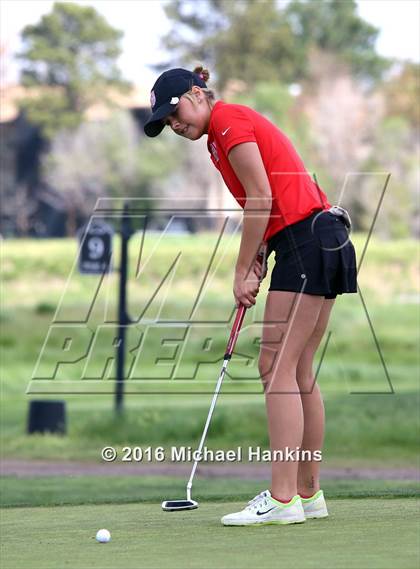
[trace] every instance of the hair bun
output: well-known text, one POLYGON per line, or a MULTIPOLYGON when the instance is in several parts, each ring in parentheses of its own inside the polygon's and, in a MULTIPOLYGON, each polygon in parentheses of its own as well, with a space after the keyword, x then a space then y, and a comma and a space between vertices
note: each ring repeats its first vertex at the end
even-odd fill
POLYGON ((192 72, 198 74, 206 83, 209 79, 210 75, 208 69, 204 68, 200 65, 201 66, 196 66, 192 72))

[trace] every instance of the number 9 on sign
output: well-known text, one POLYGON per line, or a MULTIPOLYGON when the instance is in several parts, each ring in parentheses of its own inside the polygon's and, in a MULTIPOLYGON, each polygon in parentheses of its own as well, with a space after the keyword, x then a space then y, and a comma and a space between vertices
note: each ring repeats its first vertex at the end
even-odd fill
POLYGON ((99 220, 95 220, 80 229, 78 233, 78 237, 80 245, 80 252, 78 262, 80 272, 86 274, 101 274, 112 271, 111 261, 112 255, 112 249, 113 227, 104 222, 99 220))
POLYGON ((102 238, 98 237, 89 237, 87 245, 88 249, 89 253, 88 253, 90 258, 96 260, 102 257, 104 253, 104 242, 102 238))

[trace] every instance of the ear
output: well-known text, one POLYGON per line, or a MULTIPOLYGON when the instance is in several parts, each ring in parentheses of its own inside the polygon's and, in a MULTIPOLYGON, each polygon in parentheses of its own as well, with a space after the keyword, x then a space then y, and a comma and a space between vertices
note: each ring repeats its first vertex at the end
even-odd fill
POLYGON ((197 86, 193 86, 192 91, 195 96, 198 103, 201 103, 202 101, 202 96, 201 89, 197 86))

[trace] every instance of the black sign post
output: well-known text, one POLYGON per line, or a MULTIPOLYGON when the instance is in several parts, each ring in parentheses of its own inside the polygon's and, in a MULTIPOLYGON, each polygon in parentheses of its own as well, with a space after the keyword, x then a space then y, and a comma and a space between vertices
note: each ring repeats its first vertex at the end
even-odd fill
POLYGON ((119 296, 118 313, 117 358, 117 376, 115 394, 115 410, 117 414, 122 414, 123 410, 124 380, 125 344, 125 337, 126 327, 131 321, 127 313, 127 289, 128 259, 128 243, 130 238, 133 233, 130 220, 127 201, 124 203, 123 214, 121 220, 121 247, 120 270, 119 296))
MULTIPOLYGON (((121 254, 119 272, 120 273, 118 303, 118 319, 116 353, 116 369, 117 373, 115 391, 115 410, 117 414, 121 414, 123 410, 124 380, 125 346, 125 337, 126 327, 131 321, 127 313, 127 285, 128 263, 128 242, 133 233, 130 221, 128 203, 125 201, 121 221, 121 254)), ((79 271, 84 274, 104 274, 112 271, 112 244, 114 231, 111 226, 102 221, 94 220, 89 224, 81 229, 78 234, 81 247, 79 258, 79 271)))

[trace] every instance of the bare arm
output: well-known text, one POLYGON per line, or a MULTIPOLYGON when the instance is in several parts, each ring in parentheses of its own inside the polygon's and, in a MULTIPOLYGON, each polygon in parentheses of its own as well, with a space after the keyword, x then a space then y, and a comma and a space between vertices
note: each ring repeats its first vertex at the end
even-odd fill
POLYGON ((235 146, 229 153, 228 158, 231 165, 246 192, 247 200, 244 210, 243 228, 239 253, 236 265, 235 284, 234 292, 236 300, 248 306, 255 304, 255 286, 243 284, 239 287, 239 283, 247 278, 250 268, 254 266, 255 259, 263 239, 270 215, 272 202, 272 196, 269 182, 258 146, 255 142, 247 142, 235 146))

